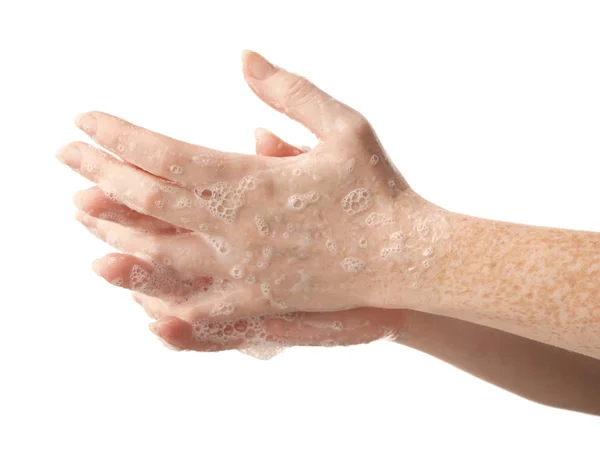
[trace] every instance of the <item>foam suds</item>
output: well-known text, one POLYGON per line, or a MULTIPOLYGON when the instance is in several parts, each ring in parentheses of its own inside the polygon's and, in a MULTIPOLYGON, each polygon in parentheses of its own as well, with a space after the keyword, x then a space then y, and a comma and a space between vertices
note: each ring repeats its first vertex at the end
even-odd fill
POLYGON ((197 187, 194 191, 196 195, 203 205, 207 207, 211 215, 225 222, 230 224, 234 222, 237 215, 237 212, 244 202, 244 197, 245 191, 256 189, 256 179, 252 176, 246 176, 240 180, 237 190, 230 185, 224 182, 218 182, 209 188, 203 187, 197 187))
POLYGON ((272 258, 274 252, 274 248, 271 246, 264 246, 262 249, 262 255, 265 260, 268 261, 272 258))
POLYGON ((361 212, 370 208, 372 203, 370 192, 366 189, 362 188, 359 188, 352 191, 345 196, 342 200, 341 204, 344 211, 349 215, 353 215, 361 212))
POLYGON ((261 291, 264 297, 268 299, 271 299, 271 288, 269 284, 267 283, 262 283, 260 286, 261 291))
POLYGON ((121 224, 123 225, 127 223, 128 221, 125 217, 115 212, 103 212, 98 215, 98 218, 102 220, 106 220, 121 224))
POLYGON ((389 214, 383 213, 379 213, 371 212, 365 220, 365 224, 370 227, 388 225, 394 222, 393 216, 389 214))
POLYGON ((129 288, 134 291, 149 295, 156 295, 159 290, 162 293, 169 291, 181 290, 182 282, 172 269, 162 264, 153 261, 148 265, 152 267, 150 271, 135 263, 131 268, 129 278, 129 288))
POLYGON ((382 259, 386 259, 392 255, 399 253, 400 253, 404 250, 404 246, 400 244, 398 244, 391 246, 382 248, 380 252, 380 255, 382 259))
POLYGON ((230 275, 235 279, 240 279, 244 277, 244 269, 239 265, 235 265, 230 271, 230 275))
POLYGON ((360 271, 363 267, 365 263, 361 260, 357 258, 353 257, 346 257, 342 262, 342 266, 345 271, 350 272, 356 272, 360 271))
POLYGON ((315 203, 319 200, 320 196, 319 192, 314 191, 310 191, 301 195, 296 194, 289 197, 288 196, 287 207, 289 210, 298 211, 302 210, 309 204, 315 203))
POLYGON ((204 239, 220 254, 227 255, 230 251, 230 246, 228 242, 222 237, 218 236, 203 235, 204 239))
POLYGON ((189 208, 191 205, 191 200, 187 197, 180 197, 176 203, 175 207, 178 208, 189 208))
POLYGON ((219 316, 223 315, 227 316, 232 314, 235 308, 233 304, 225 302, 220 302, 215 304, 209 315, 212 316, 219 316))
POLYGON ((335 242, 330 239, 329 238, 326 242, 326 247, 330 253, 335 254, 337 253, 337 246, 335 242))
POLYGON ((192 323, 194 336, 198 341, 227 347, 234 344, 241 353, 263 360, 271 359, 290 346, 284 337, 279 338, 274 336, 268 329, 267 322, 273 319, 281 319, 289 324, 302 317, 303 313, 297 313, 275 314, 267 316, 252 316, 244 319, 230 320, 198 319, 192 323))
POLYGON ((254 219, 255 224, 260 236, 267 236, 269 233, 269 228, 265 218, 261 215, 256 215, 254 219))

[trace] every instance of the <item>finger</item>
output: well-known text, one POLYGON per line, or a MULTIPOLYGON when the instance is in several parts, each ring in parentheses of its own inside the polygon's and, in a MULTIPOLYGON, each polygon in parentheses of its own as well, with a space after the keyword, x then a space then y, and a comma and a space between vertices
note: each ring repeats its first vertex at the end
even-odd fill
POLYGON ((234 349, 239 345, 241 341, 230 340, 225 343, 212 340, 200 340, 196 338, 192 324, 172 316, 168 316, 159 319, 149 325, 150 330, 166 344, 170 348, 174 350, 189 350, 205 352, 213 352, 234 349))
POLYGON ((166 296, 156 297, 138 292, 134 292, 132 296, 135 301, 141 306, 150 317, 157 319, 168 316, 173 315, 188 322, 208 317, 211 306, 205 306, 206 310, 202 310, 201 303, 205 301, 215 303, 222 300, 218 293, 211 290, 212 286, 212 279, 209 277, 201 277, 197 279, 196 287, 199 289, 195 296, 182 297, 172 296, 166 296), (202 288, 202 280, 204 280, 204 288, 202 288))
POLYGON ((274 157, 283 157, 296 156, 304 153, 304 150, 289 144, 278 137, 266 129, 259 128, 255 130, 256 146, 256 151, 258 155, 274 157))
POLYGON ((128 207, 143 214, 152 216, 175 225, 182 225, 198 227, 210 216, 205 203, 189 190, 167 182, 119 160, 88 144, 80 142, 74 142, 60 149, 57 153, 58 158, 74 170, 90 180, 97 183, 99 188, 110 198, 114 198, 128 207))
POLYGON ((157 317, 169 315, 174 315, 186 321, 191 322, 201 319, 209 319, 214 321, 225 322, 233 319, 244 318, 248 316, 266 315, 275 314, 282 309, 281 301, 260 295, 261 291, 256 291, 256 286, 242 285, 235 283, 229 283, 227 289, 219 291, 219 286, 214 284, 205 292, 199 292, 185 301, 181 300, 177 301, 173 295, 157 299, 147 296, 134 295, 134 299, 151 315, 157 317))
POLYGON ((153 261, 170 267, 185 275, 197 275, 200 270, 203 275, 218 275, 224 271, 220 259, 215 259, 214 254, 218 251, 210 249, 207 243, 201 241, 201 235, 185 234, 171 236, 146 234, 134 229, 128 228, 116 223, 97 219, 77 210, 75 218, 79 221, 94 234, 111 246, 123 252, 132 254, 139 253, 149 257, 153 261))
MULTIPOLYGON (((176 317, 169 313, 168 307, 162 300, 134 292, 133 297, 156 322, 149 325, 151 330, 170 345, 180 350, 214 351, 225 350, 239 347, 244 342, 246 332, 251 329, 245 322, 236 324, 234 321, 230 326, 218 323, 212 324, 197 319, 195 324, 189 321, 176 317)), ((250 331, 250 337, 254 331, 250 331)))
POLYGON ((228 344, 227 347, 238 346, 247 339, 258 337, 259 324, 264 318, 237 319, 221 320, 210 318, 206 316, 186 319, 182 318, 176 306, 169 305, 167 301, 135 292, 132 296, 137 303, 142 306, 146 313, 152 318, 158 321, 162 321, 168 319, 172 316, 177 315, 179 321, 185 322, 190 327, 186 327, 191 330, 195 341, 199 342, 221 344, 228 344))
POLYGON ((150 296, 137 292, 133 292, 132 297, 136 303, 140 305, 148 315, 150 317, 153 319, 159 319, 168 315, 175 315, 175 312, 167 312, 166 303, 162 300, 158 298, 150 296))
POLYGON ((136 256, 127 254, 111 253, 93 262, 92 266, 96 273, 110 283, 116 286, 128 289, 151 296, 175 298, 189 295, 195 292, 203 286, 202 282, 191 279, 183 279, 171 267, 158 263, 148 261, 136 256))
POLYGON ((216 181, 226 181, 233 178, 251 174, 260 161, 260 157, 219 151, 183 142, 142 128, 105 113, 94 111, 80 115, 75 119, 76 125, 89 135, 95 142, 124 160, 156 176, 166 178, 180 185, 190 188, 216 181))
MULTIPOLYGON (((86 190, 79 191, 74 198, 74 202, 77 207, 88 215, 109 221, 113 221, 122 225, 145 230, 151 233, 160 233, 169 234, 191 232, 183 227, 178 227, 153 217, 139 213, 118 202, 114 198, 110 198, 96 186, 86 190)), ((255 133, 256 141, 256 151, 258 155, 277 157, 284 157, 298 155, 304 152, 301 148, 290 145, 266 129, 258 128, 255 133)))
POLYGON ((275 312, 268 302, 260 299, 255 299, 248 297, 251 295, 246 289, 231 289, 226 293, 218 293, 212 292, 204 294, 201 299, 196 298, 191 305, 189 303, 173 304, 168 302, 154 303, 153 306, 155 313, 164 315, 171 314, 176 315, 180 318, 190 322, 200 319, 209 319, 215 321, 228 321, 232 319, 242 318, 251 315, 261 315, 275 312))
POLYGON ((77 208, 89 215, 103 220, 110 221, 126 226, 139 229, 149 233, 158 234, 169 234, 188 233, 192 231, 178 227, 153 217, 139 213, 118 202, 113 199, 108 197, 97 186, 86 190, 81 190, 75 195, 73 200, 77 208))
POLYGON ((196 341, 209 342, 228 348, 235 348, 259 358, 270 358, 285 348, 298 345, 307 346, 332 346, 361 344, 388 337, 394 334, 381 322, 372 322, 364 318, 364 309, 335 314, 335 319, 325 313, 313 314, 293 313, 264 316, 256 316, 218 320, 210 317, 193 320, 191 324, 196 341), (363 318, 359 318, 362 312, 363 318))
POLYGON ((328 95, 304 78, 273 65, 260 55, 250 51, 244 51, 242 56, 244 76, 247 82, 260 99, 272 107, 304 125, 320 138, 325 139, 337 133, 344 131, 347 127, 358 126, 364 123, 364 119, 359 113, 328 95))
POLYGON ((250 316, 267 315, 283 312, 288 309, 285 302, 271 295, 270 289, 266 289, 261 285, 245 285, 235 286, 220 294, 214 294, 196 302, 192 307, 183 305, 172 309, 175 315, 189 321, 202 318, 207 318, 217 321, 226 321, 250 316))
MULTIPOLYGON (((356 309, 333 313, 282 313, 265 316, 257 316, 222 319, 208 316, 184 321, 192 324, 196 340, 243 349, 248 353, 260 357, 272 356, 275 349, 278 353, 283 347, 300 346, 343 346, 361 344, 383 339, 392 339, 399 335, 403 326, 402 317, 395 311, 376 309, 356 309)), ((159 299, 137 294, 133 297, 143 306, 147 313, 156 319, 168 318, 171 308, 159 299)))

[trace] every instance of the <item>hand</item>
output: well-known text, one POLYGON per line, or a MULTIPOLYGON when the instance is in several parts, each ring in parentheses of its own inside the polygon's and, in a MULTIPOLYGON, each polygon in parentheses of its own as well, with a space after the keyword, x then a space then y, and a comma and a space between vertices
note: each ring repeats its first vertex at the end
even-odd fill
MULTIPOLYGON (((190 314, 188 306, 183 305, 187 320, 174 317, 181 308, 171 297, 164 295, 162 299, 134 292, 135 299, 155 321, 150 326, 153 332, 171 348, 179 350, 213 351, 237 349, 259 358, 271 358, 285 347, 302 345, 321 346, 347 345, 365 343, 381 339, 390 339, 400 335, 404 323, 403 312, 367 308, 327 313, 297 313, 227 320, 190 314)), ((178 233, 175 228, 157 219, 142 215, 106 197, 97 187, 76 194, 76 203, 86 214, 134 227, 145 233, 178 233)), ((256 151, 258 155, 280 157, 302 154, 303 150, 286 143, 268 131, 256 130, 256 151)), ((109 282, 119 278, 122 273, 116 265, 97 269, 109 282)))
POLYGON ((172 226, 149 234, 125 223, 121 224, 81 214, 80 220, 103 239, 128 255, 109 255, 95 264, 98 269, 116 268, 112 282, 154 296, 175 296, 194 315, 237 317, 296 311, 329 311, 365 306, 399 305, 397 289, 404 285, 403 300, 410 302, 412 288, 433 273, 427 257, 436 252, 433 245, 446 235, 442 211, 416 195, 393 167, 365 117, 322 92, 302 78, 271 65, 258 55, 248 52, 243 65, 247 82, 261 99, 310 128, 322 141, 313 151, 275 160, 264 157, 225 153, 181 142, 140 128, 103 113, 89 113, 78 118, 78 125, 102 146, 120 157, 123 162, 85 143, 74 143, 59 152, 59 158, 84 176, 96 182, 102 191, 131 209, 159 219, 172 226), (394 283, 394 297, 389 296, 390 282, 394 283))
POLYGON ((157 319, 148 326, 170 349, 211 352, 236 349, 258 358, 265 359, 271 358, 286 348, 296 346, 344 346, 367 343, 378 340, 399 340, 403 334, 404 311, 369 308, 356 309, 326 313, 292 313, 224 320, 211 318, 201 318, 192 323, 169 314, 165 315, 158 310, 164 305, 158 299, 145 296, 139 303, 143 305, 146 312, 157 319))

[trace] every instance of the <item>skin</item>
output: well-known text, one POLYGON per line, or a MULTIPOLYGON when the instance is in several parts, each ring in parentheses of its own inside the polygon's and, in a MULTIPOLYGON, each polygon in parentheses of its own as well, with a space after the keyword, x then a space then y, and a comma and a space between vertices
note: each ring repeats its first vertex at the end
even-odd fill
MULTIPOLYGON (((261 81, 251 78, 249 60, 244 62, 247 82, 264 99, 316 132, 322 142, 312 151, 274 161, 267 157, 227 153, 187 144, 134 126, 114 117, 96 111, 79 117, 76 123, 100 145, 120 157, 121 161, 97 148, 83 143, 73 143, 59 152, 59 157, 76 171, 96 183, 101 191, 133 210, 194 232, 171 235, 141 233, 125 225, 88 216, 78 217, 106 241, 126 254, 141 253, 169 269, 147 269, 143 260, 133 257, 113 263, 121 269, 124 283, 135 265, 153 276, 153 284, 144 284, 145 294, 175 294, 182 300, 175 313, 191 320, 202 314, 215 315, 222 304, 233 310, 227 315, 236 317, 285 311, 332 311, 379 304, 388 282, 383 277, 397 272, 397 279, 407 284, 417 278, 408 274, 406 263, 389 260, 380 263, 381 248, 406 249, 403 260, 418 262, 422 253, 434 241, 411 235, 414 227, 441 219, 441 210, 417 196, 395 170, 367 122, 359 113, 340 103, 297 76, 270 66, 272 75, 261 81), (186 284, 197 275, 209 275, 226 282, 198 296, 196 287, 186 284), (406 237, 389 244, 392 232, 406 237), (162 272, 169 274, 168 286, 162 286, 162 272), (387 218, 390 224, 376 225, 387 218)), ((403 293, 407 304, 413 293, 406 285, 403 293)), ((418 276, 429 274, 423 268, 418 276)))
POLYGON ((100 112, 89 113, 77 119, 77 124, 99 144, 120 157, 121 161, 89 145, 75 142, 57 153, 61 161, 98 184, 98 188, 77 195, 78 217, 93 233, 128 254, 112 254, 95 263, 95 270, 112 283, 138 291, 137 300, 159 320, 152 329, 164 339, 180 348, 207 350, 241 347, 250 340, 239 332, 241 321, 251 324, 275 346, 350 344, 397 336, 408 320, 436 313, 507 331, 599 358, 600 317, 599 312, 600 234, 514 225, 467 217, 443 210, 415 194, 394 167, 367 121, 360 114, 330 97, 304 79, 268 64, 258 54, 246 53, 243 70, 248 84, 261 99, 311 129, 322 142, 306 153, 260 130, 265 151, 274 145, 280 153, 246 156, 216 151, 184 143, 142 129, 100 112), (228 194, 229 216, 210 212, 209 203, 228 194), (363 307, 413 309, 402 313, 391 310, 350 310, 363 307), (229 187, 215 187, 215 182, 228 183, 229 187), (280 155, 276 161, 264 155, 280 155))

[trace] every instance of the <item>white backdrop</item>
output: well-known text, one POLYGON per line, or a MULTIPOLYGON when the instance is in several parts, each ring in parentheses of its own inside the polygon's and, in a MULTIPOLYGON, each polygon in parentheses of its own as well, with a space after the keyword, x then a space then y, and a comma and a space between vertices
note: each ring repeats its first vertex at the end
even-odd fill
POLYGON ((271 361, 258 361, 234 351, 210 355, 169 352, 147 329, 148 319, 126 291, 113 288, 92 272, 89 263, 109 250, 73 219, 72 194, 89 184, 53 159, 60 144, 85 137, 70 122, 75 113, 97 108, 177 138, 227 150, 252 151, 254 127, 265 126, 292 143, 314 145, 315 141, 301 127, 263 105, 242 81, 240 53, 246 48, 258 51, 277 64, 304 75, 330 93, 364 113, 374 125, 384 145, 413 188, 433 202, 453 211, 515 222, 600 231, 600 140, 600 5, 595 1, 324 1, 155 1, 4 1, 0 9, 2 163, 2 327, 0 337, 0 475, 173 475, 518 474, 599 474, 600 419, 536 405, 476 379, 427 355, 387 342, 349 348, 288 350, 271 361))

